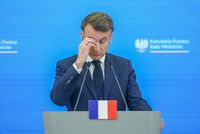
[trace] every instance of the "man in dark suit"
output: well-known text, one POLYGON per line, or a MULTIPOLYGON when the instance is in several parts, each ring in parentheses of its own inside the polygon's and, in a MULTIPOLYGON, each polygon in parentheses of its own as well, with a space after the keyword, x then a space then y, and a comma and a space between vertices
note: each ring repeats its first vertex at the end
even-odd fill
POLYGON ((74 110, 76 103, 77 105, 76 110, 81 111, 88 111, 88 100, 117 100, 117 106, 118 110, 125 110, 127 107, 129 110, 142 111, 151 111, 152 109, 148 104, 142 97, 136 78, 135 72, 129 60, 124 58, 107 53, 108 47, 112 38, 112 33, 114 29, 113 22, 111 18, 107 14, 99 12, 94 12, 85 17, 81 25, 82 30, 81 35, 82 41, 79 46, 78 54, 68 58, 63 59, 57 63, 56 72, 56 76, 51 94, 51 98, 54 103, 61 106, 66 105, 69 111, 74 110), (77 102, 77 99, 79 95, 82 83, 84 76, 87 71, 88 66, 88 72, 80 96, 80 100, 77 102), (120 83, 118 84, 115 75, 117 77, 120 83), (122 94, 119 92, 121 87, 122 94))

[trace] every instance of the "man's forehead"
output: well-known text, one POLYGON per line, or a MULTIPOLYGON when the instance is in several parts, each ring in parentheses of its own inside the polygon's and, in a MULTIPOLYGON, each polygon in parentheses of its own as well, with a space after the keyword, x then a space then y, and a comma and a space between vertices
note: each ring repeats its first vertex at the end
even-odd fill
POLYGON ((106 33, 99 32, 93 33, 95 32, 84 32, 84 34, 86 37, 93 38, 93 39, 98 40, 109 39, 111 35, 111 32, 104 32, 106 33))
POLYGON ((87 25, 86 26, 83 32, 85 36, 92 38, 96 40, 100 40, 106 38, 110 38, 111 33, 112 34, 111 30, 110 30, 106 32, 97 31, 89 24, 87 25))

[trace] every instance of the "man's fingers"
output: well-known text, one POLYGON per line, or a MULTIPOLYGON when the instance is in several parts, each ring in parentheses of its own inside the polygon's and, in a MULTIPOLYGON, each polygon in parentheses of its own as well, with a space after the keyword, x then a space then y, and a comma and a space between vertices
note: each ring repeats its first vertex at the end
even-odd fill
POLYGON ((94 44, 95 45, 96 44, 96 40, 95 39, 86 37, 84 40, 84 44, 87 45, 90 43, 94 44))
POLYGON ((96 47, 96 44, 90 42, 90 43, 87 44, 86 47, 91 48, 92 47, 96 47))

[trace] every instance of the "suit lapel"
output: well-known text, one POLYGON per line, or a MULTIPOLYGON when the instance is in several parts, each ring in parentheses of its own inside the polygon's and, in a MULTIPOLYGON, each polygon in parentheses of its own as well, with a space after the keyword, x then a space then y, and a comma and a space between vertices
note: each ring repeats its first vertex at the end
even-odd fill
POLYGON ((114 80, 114 78, 110 65, 111 58, 109 54, 106 55, 105 64, 105 74, 104 89, 104 99, 107 100, 109 96, 110 91, 114 80))
MULTIPOLYGON (((91 77, 91 76, 89 69, 86 77, 86 85, 90 92, 94 98, 96 101, 97 99, 97 95, 93 81, 91 77)), ((86 67, 85 66, 85 68, 86 68, 86 67)), ((86 72, 86 69, 85 70, 86 72)), ((85 72, 84 73, 85 75, 85 72)))

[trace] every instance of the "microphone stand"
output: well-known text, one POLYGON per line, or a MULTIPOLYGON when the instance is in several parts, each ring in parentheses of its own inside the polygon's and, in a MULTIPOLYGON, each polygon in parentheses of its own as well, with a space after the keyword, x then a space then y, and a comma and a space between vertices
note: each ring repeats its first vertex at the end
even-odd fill
POLYGON ((81 93, 82 93, 83 87, 83 86, 85 82, 86 77, 91 63, 89 61, 87 64, 86 71, 84 75, 83 80, 81 84, 81 86, 78 96, 74 109, 75 112, 77 110, 77 106, 79 102, 81 93))
POLYGON ((130 111, 129 110, 129 109, 126 101, 122 91, 121 87, 119 83, 119 81, 115 72, 112 64, 110 65, 113 73, 118 86, 120 92, 123 100, 125 104, 126 110, 130 111))

